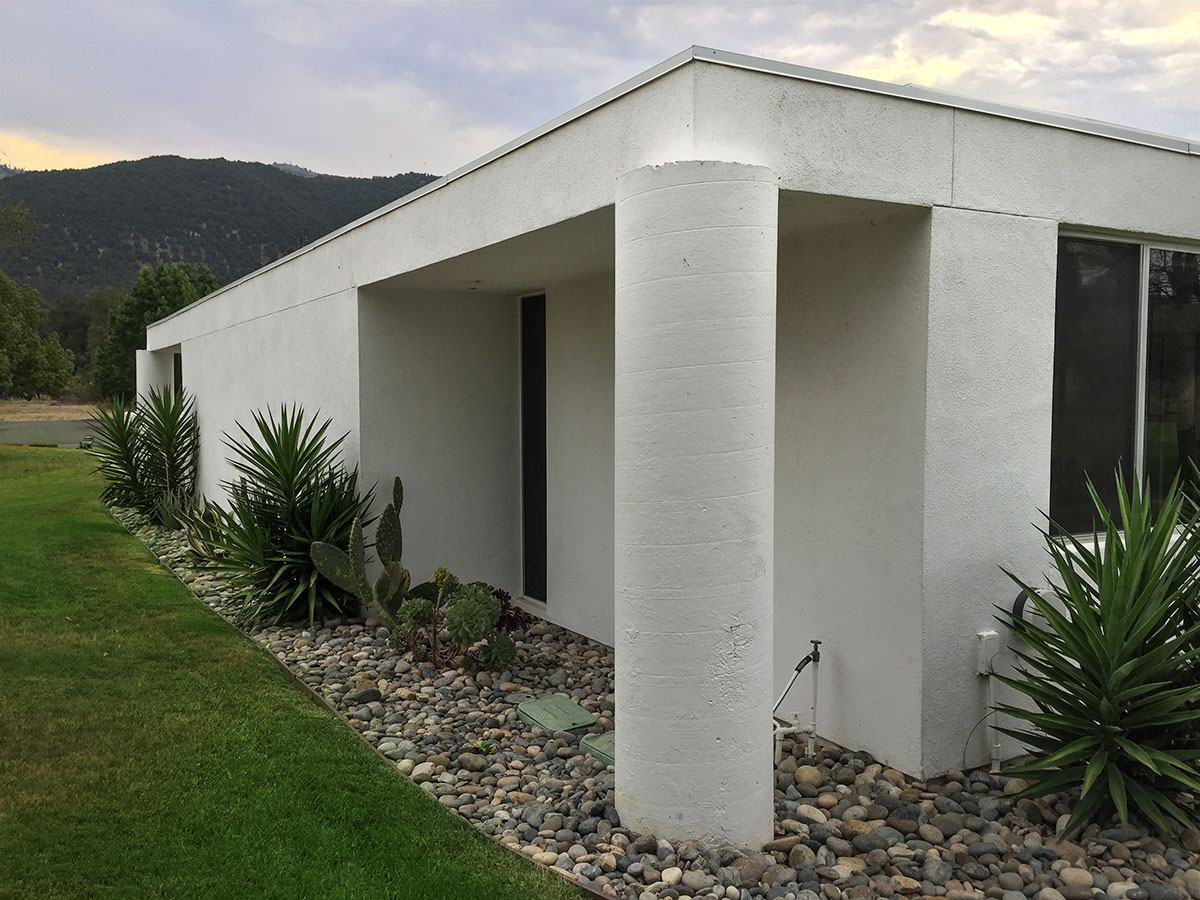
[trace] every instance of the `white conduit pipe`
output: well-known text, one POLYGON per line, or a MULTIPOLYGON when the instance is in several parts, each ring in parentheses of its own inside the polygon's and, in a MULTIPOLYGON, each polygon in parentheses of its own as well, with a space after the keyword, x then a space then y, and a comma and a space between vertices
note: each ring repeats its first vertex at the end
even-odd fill
POLYGON ((805 733, 808 737, 808 756, 815 756, 817 727, 818 678, 821 640, 812 640, 813 651, 798 663, 787 685, 779 697, 773 709, 774 721, 774 761, 777 766, 782 758, 782 741, 785 736, 805 733), (801 673, 811 662, 812 668, 812 698, 809 723, 807 727, 786 724, 775 715, 801 673))

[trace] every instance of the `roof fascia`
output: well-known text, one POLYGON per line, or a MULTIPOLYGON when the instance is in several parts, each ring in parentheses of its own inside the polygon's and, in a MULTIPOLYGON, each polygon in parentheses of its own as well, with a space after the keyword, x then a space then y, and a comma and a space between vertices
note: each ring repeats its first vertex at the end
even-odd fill
POLYGON ((1087 134, 1192 155, 1200 155, 1200 140, 1192 140, 1091 119, 978 99, 910 84, 900 85, 708 48, 692 47, 695 59, 733 67, 938 105, 1087 134))
POLYGON ((1189 140, 1084 118, 986 101, 913 85, 899 85, 699 46, 692 46, 438 179, 224 286, 189 305, 151 324, 149 328, 167 322, 263 273, 282 265, 343 235, 439 189, 613 101, 693 61, 699 61, 965 110, 1118 140, 1153 148, 1200 156, 1200 140, 1189 140))

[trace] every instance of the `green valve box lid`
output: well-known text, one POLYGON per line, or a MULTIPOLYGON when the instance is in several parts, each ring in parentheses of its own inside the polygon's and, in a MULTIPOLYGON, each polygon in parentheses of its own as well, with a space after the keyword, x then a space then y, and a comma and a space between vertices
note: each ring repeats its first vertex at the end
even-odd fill
POLYGON ((582 750, 598 759, 607 766, 614 766, 615 746, 615 732, 611 731, 598 734, 589 734, 582 739, 580 745, 582 750))
POLYGON ((539 727, 549 733, 561 731, 582 735, 595 723, 596 717, 568 698, 557 694, 521 702, 517 707, 518 716, 522 721, 539 727))

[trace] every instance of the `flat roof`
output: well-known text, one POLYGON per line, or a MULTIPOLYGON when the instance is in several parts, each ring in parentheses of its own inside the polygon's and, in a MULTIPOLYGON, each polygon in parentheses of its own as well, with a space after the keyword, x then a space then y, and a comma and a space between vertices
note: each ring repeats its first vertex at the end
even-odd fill
POLYGON ((591 99, 424 186, 329 233, 297 250, 251 272, 154 323, 167 321, 225 292, 262 273, 285 263, 446 185, 531 142, 691 62, 699 61, 964 110, 1096 136, 1184 154, 1200 156, 1200 139, 1192 140, 1091 119, 978 99, 910 84, 900 85, 694 45, 591 99))

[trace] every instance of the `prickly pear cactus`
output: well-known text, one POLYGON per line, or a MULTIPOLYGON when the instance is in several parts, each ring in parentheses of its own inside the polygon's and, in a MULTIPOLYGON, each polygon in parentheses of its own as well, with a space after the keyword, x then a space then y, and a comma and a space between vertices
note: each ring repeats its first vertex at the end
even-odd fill
POLYGON ((318 541, 311 544, 310 554, 320 574, 342 589, 357 595, 359 587, 358 573, 347 554, 333 545, 325 542, 318 541))
POLYGON ((397 476, 393 486, 393 502, 387 505, 376 526, 376 550, 380 560, 385 566, 394 561, 399 562, 402 557, 402 530, 399 514, 403 500, 403 489, 401 481, 397 476))

